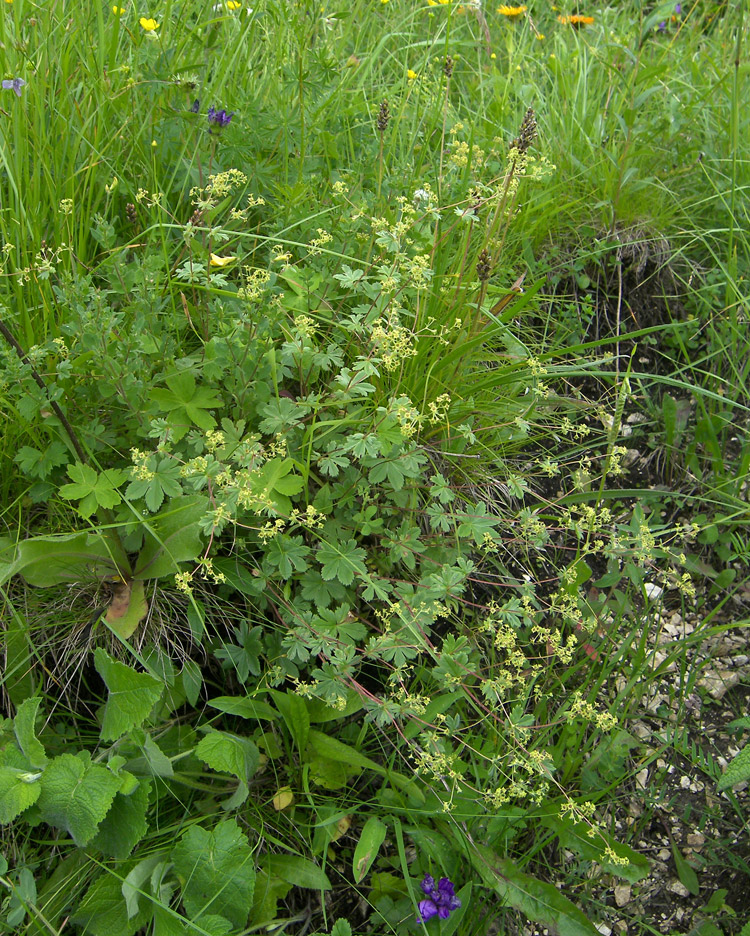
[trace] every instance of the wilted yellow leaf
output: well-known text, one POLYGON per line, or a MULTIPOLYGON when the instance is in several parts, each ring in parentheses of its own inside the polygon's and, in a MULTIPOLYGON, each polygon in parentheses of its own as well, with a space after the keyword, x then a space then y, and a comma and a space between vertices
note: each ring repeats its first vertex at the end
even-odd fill
POLYGON ((272 802, 273 808, 277 811, 281 811, 291 805, 295 799, 290 787, 286 786, 279 789, 273 798, 272 802))

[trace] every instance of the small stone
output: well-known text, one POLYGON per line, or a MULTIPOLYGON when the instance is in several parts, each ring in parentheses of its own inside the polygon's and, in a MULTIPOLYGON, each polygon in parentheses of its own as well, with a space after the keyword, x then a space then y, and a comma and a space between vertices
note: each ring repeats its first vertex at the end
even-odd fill
POLYGON ((666 848, 661 848, 657 854, 658 858, 663 861, 667 861, 671 858, 671 854, 670 850, 666 848))
POLYGON ((606 923, 602 922, 602 923, 595 924, 595 927, 602 936, 611 936, 612 931, 610 927, 606 923))
POLYGON ((614 887, 614 898, 617 907, 623 907, 629 903, 631 899, 631 888, 630 884, 621 884, 614 887))
POLYGON ((711 697, 715 700, 721 700, 727 691, 737 685, 740 680, 740 672, 725 669, 708 671, 699 681, 699 685, 706 689, 711 697))
POLYGON ((687 897, 691 894, 686 886, 680 881, 675 879, 668 886, 669 891, 683 897, 687 897))
POLYGON ((646 789, 648 778, 648 768, 644 768, 636 774, 635 778, 636 786, 641 789, 646 789))
POLYGON ((699 832, 694 833, 689 833, 687 836, 687 844, 694 848, 698 848, 705 844, 705 836, 699 832))

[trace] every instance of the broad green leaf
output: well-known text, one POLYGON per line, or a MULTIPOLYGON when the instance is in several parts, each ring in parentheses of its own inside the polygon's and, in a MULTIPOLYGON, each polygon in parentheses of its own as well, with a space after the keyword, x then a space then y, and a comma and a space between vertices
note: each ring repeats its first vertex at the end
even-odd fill
POLYGON ((101 738, 105 741, 116 740, 134 728, 140 727, 160 698, 164 687, 163 683, 146 673, 138 673, 125 664, 114 660, 99 646, 94 653, 95 667, 107 686, 108 696, 102 719, 101 738))
POLYGON ((14 721, 14 731, 19 747, 32 767, 44 767, 49 762, 43 746, 36 736, 35 729, 36 716, 41 702, 41 697, 27 699, 19 706, 14 721))
POLYGON ((234 820, 226 820, 218 824, 212 832, 194 825, 187 830, 171 855, 182 886, 182 900, 188 917, 194 920, 206 913, 224 916, 238 929, 244 929, 252 904, 255 877, 254 856, 245 836, 234 820))
POLYGON ((148 612, 148 603, 146 599, 143 581, 133 581, 128 580, 117 582, 113 587, 113 597, 107 610, 105 617, 106 622, 112 631, 124 640, 129 640, 148 612))
POLYGON ((486 846, 477 845, 468 852, 471 863, 485 885, 495 890, 502 900, 524 914, 529 920, 547 927, 560 936, 599 936, 598 930, 574 904, 560 893, 554 885, 543 882, 519 870, 513 861, 499 856, 486 846))
POLYGON ((235 715, 246 719, 269 720, 279 719, 279 712, 267 703, 259 699, 248 697, 220 696, 208 701, 208 705, 225 713, 235 715))
POLYGON ((203 677, 200 667, 192 659, 186 659, 181 674, 182 683, 186 698, 190 705, 195 706, 199 697, 203 682, 203 677))
POLYGON ((583 823, 575 823, 552 813, 541 818, 542 824, 552 829, 557 835, 563 848, 567 848, 589 861, 595 861, 606 871, 635 884, 649 875, 650 865, 648 860, 628 846, 618 842, 600 829, 592 839, 588 833, 590 826, 583 823), (610 848, 620 859, 626 859, 626 864, 615 863, 607 856, 610 848))
POLYGON ((69 833, 79 847, 87 845, 96 834, 99 826, 110 809, 121 782, 111 771, 100 765, 92 764, 90 754, 84 750, 75 755, 63 754, 53 759, 45 769, 41 779, 41 792, 37 804, 42 820, 69 833))
POLYGON ((69 919, 82 928, 88 936, 132 936, 146 925, 151 917, 152 903, 144 901, 144 907, 132 918, 128 917, 125 900, 122 893, 122 879, 109 871, 105 871, 89 888, 83 900, 69 919))
POLYGON ((341 762, 350 766, 373 770, 380 774, 385 774, 387 770, 374 761, 360 753, 354 748, 339 741, 335 738, 315 729, 309 729, 308 744, 316 754, 327 759, 341 762))
POLYGON ((121 892, 125 901, 128 918, 136 916, 140 907, 141 891, 146 890, 144 886, 150 879, 154 870, 163 863, 163 855, 158 852, 140 860, 130 871, 121 885, 121 892))
POLYGON ((312 861, 301 856, 285 854, 270 854, 264 857, 262 864, 265 871, 299 887, 317 890, 329 890, 332 886, 325 872, 312 861))
POLYGON ((169 778, 175 776, 171 761, 149 734, 138 728, 133 733, 133 738, 139 746, 142 754, 142 763, 139 759, 129 762, 128 767, 136 773, 142 773, 144 768, 154 776, 169 778))
POLYGON ((721 792, 730 788, 735 785, 750 779, 750 743, 748 743, 737 753, 728 765, 724 774, 717 783, 717 791, 721 792))
POLYGON ((145 836, 148 830, 146 817, 149 801, 150 781, 142 779, 131 793, 126 795, 119 791, 99 827, 99 831, 90 844, 107 855, 120 860, 126 859, 137 845, 145 836))
POLYGON ((248 781, 257 770, 260 760, 260 754, 255 744, 251 741, 226 732, 213 730, 200 741, 195 750, 195 754, 210 767, 215 771, 232 774, 242 781, 248 781))
POLYGON ((40 775, 38 771, 31 772, 11 766, 0 766, 0 824, 4 825, 11 822, 38 800, 41 790, 40 775))
POLYGON ((0 579, 1 584, 15 574, 21 574, 29 585, 37 587, 49 587, 66 582, 79 582, 83 579, 117 573, 117 567, 107 547, 107 540, 101 535, 85 533, 76 533, 62 536, 38 537, 20 542, 12 562, 3 568, 0 579))
POLYGON ((681 882, 693 896, 697 896, 700 891, 700 884, 695 870, 684 857, 677 845, 673 841, 672 846, 672 851, 678 876, 681 882))
POLYGON ((273 691, 272 696, 276 705, 280 712, 300 753, 304 753, 307 744, 310 727, 310 721, 304 698, 293 693, 273 691))
POLYGON ((144 545, 138 557, 133 577, 139 579, 150 579, 174 575, 179 569, 179 563, 196 560, 201 553, 200 520, 209 505, 208 499, 202 495, 174 497, 160 512, 149 519, 148 523, 143 522, 147 529, 144 545))
POLYGON ((373 863, 386 836, 387 828, 377 817, 372 816, 368 819, 363 828, 353 856, 353 870, 355 883, 358 884, 364 879, 373 863))
POLYGON ((340 709, 328 705, 322 700, 314 698, 306 700, 310 723, 323 723, 347 717, 359 711, 363 708, 362 696, 354 690, 348 690, 346 694, 345 706, 340 709))

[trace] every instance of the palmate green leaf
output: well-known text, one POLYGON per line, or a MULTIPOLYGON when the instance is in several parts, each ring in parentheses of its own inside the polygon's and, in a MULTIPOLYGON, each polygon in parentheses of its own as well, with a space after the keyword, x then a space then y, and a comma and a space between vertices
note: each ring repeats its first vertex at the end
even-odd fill
POLYGON ((227 820, 219 823, 212 832, 195 825, 188 829, 172 853, 175 869, 182 885, 182 901, 188 917, 199 922, 204 913, 226 917, 238 930, 245 927, 252 904, 255 877, 254 856, 245 836, 235 821, 227 820))
POLYGON ((123 663, 113 660, 100 646, 94 653, 95 667, 107 686, 108 696, 102 719, 101 738, 105 741, 116 740, 134 728, 140 727, 160 698, 164 687, 163 683, 149 674, 137 672, 123 663))
POLYGON ((158 388, 151 390, 151 398, 161 411, 169 413, 171 422, 181 424, 175 430, 174 436, 177 441, 182 437, 191 423, 206 431, 213 429, 217 425, 214 417, 207 411, 221 406, 222 402, 221 398, 215 391, 204 388, 196 388, 195 376, 189 369, 166 378, 167 389, 158 388))
MULTIPOLYGON (((279 534, 273 538, 266 548, 264 560, 271 566, 277 568, 282 578, 287 579, 291 577, 294 572, 303 572, 307 570, 308 566, 306 558, 310 553, 310 548, 304 544, 302 536, 292 536, 285 534, 279 534)), ((270 570, 267 570, 268 574, 272 574, 270 570)))
POLYGON ((41 791, 37 804, 42 820, 69 833, 79 847, 87 845, 96 834, 99 826, 108 812, 121 785, 121 780, 109 770, 97 764, 92 764, 90 755, 86 750, 75 754, 63 754, 53 759, 43 772, 41 779, 41 791))
POLYGON ((123 469, 109 469, 100 473, 88 465, 79 463, 68 466, 67 470, 72 483, 61 486, 58 491, 60 496, 69 500, 79 500, 78 511, 84 518, 88 518, 100 508, 109 509, 119 504, 122 499, 117 489, 128 478, 128 472, 123 469))
POLYGON ((533 922, 541 924, 560 936, 598 936, 598 930, 574 904, 560 893, 554 885, 543 882, 519 870, 511 860, 500 857, 486 846, 476 845, 468 851, 470 862, 485 885, 495 890, 505 903, 517 909, 533 922))
POLYGON ((348 586, 353 582, 355 575, 366 576, 367 572, 365 564, 366 553, 363 548, 358 547, 354 539, 350 539, 345 542, 334 543, 324 542, 317 552, 317 558, 321 565, 321 574, 324 580, 336 579, 343 585, 348 586))
POLYGON ((136 479, 130 482, 124 495, 127 500, 135 500, 143 498, 148 509, 153 513, 159 510, 166 496, 174 498, 180 496, 183 492, 180 480, 180 466, 176 464, 174 459, 168 458, 157 459, 155 455, 146 461, 145 465, 153 475, 147 480, 136 479))

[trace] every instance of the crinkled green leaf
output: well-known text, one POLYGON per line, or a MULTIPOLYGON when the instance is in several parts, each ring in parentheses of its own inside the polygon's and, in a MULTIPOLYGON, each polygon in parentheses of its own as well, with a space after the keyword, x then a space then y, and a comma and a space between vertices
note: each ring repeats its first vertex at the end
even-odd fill
POLYGON ((11 766, 0 766, 0 824, 7 824, 11 822, 38 800, 41 790, 40 776, 39 771, 31 772, 11 766))
POLYGON ((92 764, 90 754, 84 750, 76 754, 62 754, 51 761, 41 776, 41 791, 37 804, 42 820, 69 833, 79 847, 85 846, 96 834, 100 825, 110 808, 120 785, 120 779, 103 766, 92 764))
POLYGON ((112 659, 100 646, 94 653, 95 667, 107 686, 108 696, 102 719, 101 738, 105 741, 115 740, 143 723, 160 697, 164 687, 161 681, 145 673, 138 673, 124 663, 112 659))
POLYGON ((746 744, 734 757, 728 765, 724 774, 720 779, 717 785, 717 790, 721 792, 730 788, 735 785, 750 779, 750 744, 746 744))
POLYGON ((99 831, 90 844, 107 855, 120 860, 127 858, 136 846, 144 837, 149 829, 146 817, 149 799, 150 781, 141 779, 135 789, 127 795, 119 792, 115 798, 110 809, 99 826, 99 831))
POLYGON ((210 767, 218 772, 229 773, 235 776, 242 781, 246 781, 250 779, 257 769, 260 761, 260 755, 258 749, 254 743, 248 740, 226 732, 215 730, 206 735, 199 743, 194 753, 210 767))
POLYGON ((255 880, 254 856, 245 836, 234 820, 221 821, 211 832, 199 826, 193 826, 186 831, 172 853, 175 869, 182 885, 182 899, 188 918, 196 920, 204 914, 215 914, 228 918, 237 929, 245 928, 252 903, 255 880))

